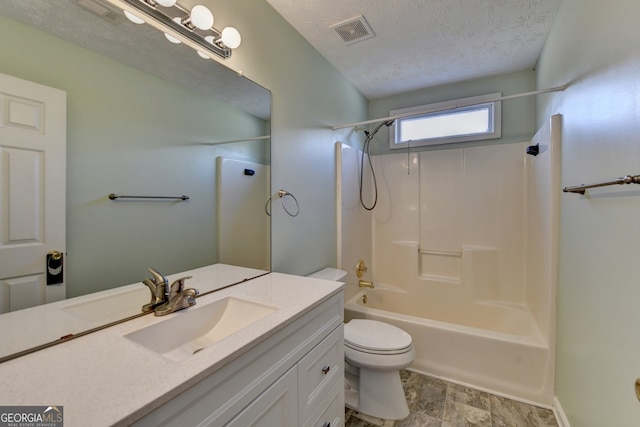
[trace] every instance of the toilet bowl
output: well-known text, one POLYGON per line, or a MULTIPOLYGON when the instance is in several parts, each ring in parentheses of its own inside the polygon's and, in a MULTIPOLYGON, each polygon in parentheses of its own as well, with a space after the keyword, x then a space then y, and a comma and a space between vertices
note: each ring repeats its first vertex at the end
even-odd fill
MULTIPOLYGON (((345 374, 345 405, 359 412, 379 418, 391 420, 405 418, 410 414, 400 377, 399 370, 407 367, 413 362, 415 355, 411 336, 406 332, 392 325, 377 321, 365 319, 354 319, 344 324, 345 374)), ((328 280, 343 281, 348 273, 335 269, 323 269, 309 276, 328 280)))
POLYGON ((363 413, 379 418, 392 420, 405 418, 410 414, 400 377, 399 370, 407 367, 413 362, 415 355, 411 336, 400 328, 378 321, 363 319, 354 319, 344 325, 345 361, 349 366, 345 371, 345 400, 346 406, 363 413))

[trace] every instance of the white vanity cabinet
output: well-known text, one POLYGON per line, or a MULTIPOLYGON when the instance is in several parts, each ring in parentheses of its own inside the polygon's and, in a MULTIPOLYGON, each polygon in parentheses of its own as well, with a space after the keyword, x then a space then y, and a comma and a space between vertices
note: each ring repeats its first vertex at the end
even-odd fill
MULTIPOLYGON (((286 374, 281 377, 241 412, 225 425, 229 427, 269 427, 273 426, 294 427, 298 425, 297 388, 297 381, 296 368, 292 367, 286 374)), ((207 425, 216 425, 215 421, 207 425)))
POLYGON ((134 426, 224 426, 243 427, 252 426, 275 427, 297 426, 314 427, 339 427, 343 425, 344 415, 343 291, 340 291, 242 354, 136 422, 134 426))

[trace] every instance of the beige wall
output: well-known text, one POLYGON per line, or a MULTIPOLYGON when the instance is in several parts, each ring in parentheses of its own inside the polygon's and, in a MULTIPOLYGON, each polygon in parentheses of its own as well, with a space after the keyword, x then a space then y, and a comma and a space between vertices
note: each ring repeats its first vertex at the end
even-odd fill
POLYGON ((275 203, 272 214, 272 270, 297 274, 307 274, 327 266, 336 266, 337 259, 335 183, 335 162, 334 141, 347 141, 356 137, 351 130, 337 132, 331 131, 331 126, 367 119, 367 101, 344 76, 333 67, 263 0, 206 1, 220 17, 219 26, 236 25, 243 37, 242 45, 227 63, 233 69, 240 70, 248 77, 272 91, 272 194, 282 188, 294 194, 300 205, 300 214, 294 218, 289 216, 275 203))
MULTIPOLYGON (((524 71, 487 77, 422 89, 411 92, 370 101, 369 118, 389 117, 391 110, 404 108, 499 92, 504 96, 527 92, 535 89, 535 73, 532 69, 524 71)), ((457 147, 503 143, 520 142, 529 140, 535 132, 535 100, 531 97, 519 98, 502 102, 502 135, 500 139, 458 144, 457 147)), ((376 136, 371 145, 371 153, 380 154, 402 151, 389 149, 389 134, 384 127, 376 136)), ((443 145, 412 149, 415 151, 441 149, 447 147, 443 145)))
MULTIPOLYGON (((634 381, 640 374, 640 341, 638 337, 640 286, 640 263, 637 252, 640 235, 640 223, 634 219, 640 215, 640 188, 625 186, 591 190, 586 197, 574 194, 561 194, 561 208, 558 301, 558 327, 556 395, 572 427, 640 426, 640 405, 634 393, 634 381)), ((563 93, 541 96, 538 100, 537 123, 541 124, 553 113, 563 114, 562 186, 612 179, 627 174, 640 173, 640 43, 640 3, 636 0, 564 0, 538 65, 538 88, 544 88, 569 83, 570 87, 563 93)))

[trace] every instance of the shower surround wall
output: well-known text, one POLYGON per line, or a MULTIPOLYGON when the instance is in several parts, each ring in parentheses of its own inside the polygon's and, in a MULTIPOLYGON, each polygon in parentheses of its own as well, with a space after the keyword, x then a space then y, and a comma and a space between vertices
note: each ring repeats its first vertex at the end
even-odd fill
POLYGON ((454 294, 458 301, 490 301, 521 305, 525 302, 524 274, 525 232, 524 197, 524 154, 526 143, 428 151, 410 154, 408 162, 407 154, 376 156, 375 162, 381 187, 377 209, 373 211, 373 256, 372 263, 377 283, 409 291, 417 287, 431 289, 435 296, 442 293, 454 294), (472 274, 464 277, 463 267, 469 268, 472 274))
POLYGON ((373 156, 379 191, 377 207, 370 213, 357 206, 357 181, 360 151, 339 144, 340 173, 338 181, 341 267, 349 271, 346 316, 377 318, 411 330, 418 354, 413 369, 549 406, 553 397, 553 369, 555 266, 554 262, 557 228, 556 199, 558 195, 551 183, 557 181, 557 148, 550 145, 552 129, 559 128, 559 117, 554 117, 554 126, 546 125, 533 139, 541 145, 540 156, 526 156, 525 151, 530 142, 479 146, 373 156), (375 281, 375 290, 359 291, 351 267, 362 257, 370 267, 365 278, 375 281), (368 304, 362 304, 362 293, 367 293, 368 304))

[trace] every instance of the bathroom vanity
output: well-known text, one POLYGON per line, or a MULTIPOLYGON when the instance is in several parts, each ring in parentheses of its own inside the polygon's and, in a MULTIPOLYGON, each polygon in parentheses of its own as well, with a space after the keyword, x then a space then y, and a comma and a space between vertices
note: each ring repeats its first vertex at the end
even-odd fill
MULTIPOLYGON (((106 290, 3 314, 0 324, 0 360, 28 349, 57 341, 62 337, 81 334, 121 320, 141 315, 141 307, 150 302, 150 290, 139 281, 138 282, 106 290)), ((198 289, 201 294, 217 290, 231 284, 239 283, 268 273, 268 271, 219 263, 167 276, 171 282, 185 276, 192 276, 187 281, 187 286, 198 289)), ((148 274, 144 268, 140 268, 141 275, 148 274)))
MULTIPOLYGON (((0 364, 0 405, 63 405, 65 426, 98 426, 121 425, 152 426, 228 425, 233 426, 341 426, 344 418, 343 354, 343 283, 275 273, 265 275, 198 298, 195 306, 163 317, 143 316, 59 345, 0 364)), ((204 276, 196 281, 207 281, 204 276)))

